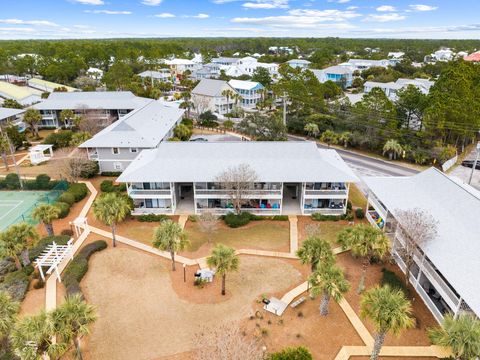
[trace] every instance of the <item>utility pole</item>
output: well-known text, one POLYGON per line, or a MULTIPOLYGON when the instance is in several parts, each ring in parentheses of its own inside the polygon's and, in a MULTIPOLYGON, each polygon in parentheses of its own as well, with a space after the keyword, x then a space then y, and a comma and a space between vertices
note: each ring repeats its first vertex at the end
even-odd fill
POLYGON ((477 144, 476 148, 477 152, 476 157, 473 163, 471 173, 469 179, 468 184, 472 184, 471 183, 475 169, 479 159, 480 155, 480 142, 477 142, 477 144))
POLYGON ((283 123, 286 127, 286 117, 287 103, 286 105, 287 94, 285 91, 283 94, 283 123))

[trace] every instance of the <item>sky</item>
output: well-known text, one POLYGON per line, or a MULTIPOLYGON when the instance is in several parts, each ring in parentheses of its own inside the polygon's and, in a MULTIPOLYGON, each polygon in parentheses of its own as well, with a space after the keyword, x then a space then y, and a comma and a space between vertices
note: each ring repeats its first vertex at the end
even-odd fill
POLYGON ((0 39, 22 39, 41 38, 45 39, 72 38, 180 37, 325 37, 330 36, 360 38, 429 38, 480 39, 480 0, 0 0, 0 39))

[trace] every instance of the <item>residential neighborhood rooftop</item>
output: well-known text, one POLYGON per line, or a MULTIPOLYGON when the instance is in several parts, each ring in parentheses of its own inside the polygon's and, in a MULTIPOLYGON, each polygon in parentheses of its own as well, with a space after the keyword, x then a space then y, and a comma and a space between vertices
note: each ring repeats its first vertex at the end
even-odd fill
POLYGON ((37 89, 50 92, 54 89, 59 88, 66 88, 68 92, 74 92, 79 91, 81 90, 72 87, 57 83, 52 82, 37 78, 33 78, 28 80, 28 85, 37 89))
POLYGON ((19 102, 23 105, 30 104, 35 102, 40 101, 41 91, 36 90, 25 86, 19 86, 6 82, 0 81, 0 97, 11 99, 13 99, 19 102))
POLYGON ((228 83, 227 82, 222 80, 206 79, 202 79, 196 87, 192 90, 192 94, 197 94, 209 96, 217 96, 222 94, 220 94, 224 85, 228 83))
POLYGON ((156 149, 143 151, 129 166, 117 180, 121 182, 151 181, 156 182, 213 182, 221 172, 233 167, 243 164, 250 166, 256 173, 260 182, 355 182, 359 180, 353 172, 340 157, 335 150, 327 150, 319 149, 314 142, 208 142, 204 143, 192 142, 164 142, 156 149))
POLYGON ((435 168, 431 168, 421 173, 410 177, 364 177, 363 180, 370 189, 392 214, 396 216, 400 210, 419 208, 427 212, 437 220, 437 236, 426 244, 423 249, 428 257, 476 314, 480 316, 480 294, 478 290, 478 279, 480 275, 480 262, 477 257, 480 252, 480 230, 478 226, 478 216, 480 212, 480 197, 477 191, 467 185, 458 182, 435 168))
POLYGON ((258 82, 250 81, 238 80, 232 79, 227 83, 235 89, 250 90, 254 90, 258 89, 263 88, 263 85, 258 82))
POLYGON ((6 119, 11 117, 14 116, 24 113, 26 111, 23 109, 18 109, 6 108, 0 107, 0 120, 6 119))

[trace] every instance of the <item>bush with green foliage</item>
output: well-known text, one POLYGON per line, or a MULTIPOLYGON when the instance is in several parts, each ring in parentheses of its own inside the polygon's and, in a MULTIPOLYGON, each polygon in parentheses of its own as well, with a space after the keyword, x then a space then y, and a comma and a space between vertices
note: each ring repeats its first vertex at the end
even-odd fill
POLYGON ((73 231, 70 229, 63 229, 60 234, 64 236, 68 236, 70 238, 74 235, 73 231))
POLYGON ((267 360, 313 360, 313 357, 310 352, 306 347, 301 346, 297 347, 288 347, 279 352, 274 353, 267 356, 267 360))
POLYGON ((35 181, 36 185, 39 190, 47 190, 51 188, 50 186, 50 182, 51 178, 49 175, 45 174, 39 174, 38 176, 37 174, 35 181))
POLYGON ((20 188, 20 181, 18 175, 14 173, 9 173, 11 174, 7 174, 4 181, 5 187, 10 190, 16 190, 20 188))
POLYGON ((71 207, 75 202, 75 198, 73 194, 69 192, 65 192, 61 194, 57 200, 59 202, 61 202, 69 204, 71 207))
POLYGON ((116 177, 120 176, 122 172, 101 172, 102 177, 103 176, 110 177, 116 177))
POLYGON ((12 300, 21 302, 25 297, 30 281, 28 273, 22 270, 12 272, 8 273, 0 284, 0 291, 5 291, 11 296, 12 300))
POLYGON ((96 252, 103 250, 107 248, 107 243, 102 240, 98 240, 83 247, 80 251, 74 258, 67 267, 62 277, 63 282, 66 288, 68 295, 72 295, 77 293, 81 293, 80 283, 82 279, 88 270, 88 261, 91 256, 96 252))
POLYGON ((17 149, 23 145, 25 145, 24 146, 28 144, 26 137, 25 132, 19 132, 19 130, 17 126, 13 125, 7 127, 6 132, 11 142, 15 149, 17 149))
POLYGON ((138 221, 143 222, 161 222, 171 219, 166 215, 165 215, 159 214, 160 215, 153 214, 144 214, 146 215, 141 215, 137 217, 138 221))
POLYGON ((69 213, 71 206, 69 203, 61 202, 62 201, 58 201, 53 205, 58 208, 60 212, 59 213, 58 217, 59 219, 63 219, 67 217, 69 213))
POLYGON ((86 179, 92 178, 96 176, 99 172, 99 165, 97 161, 91 160, 85 160, 82 164, 81 166, 80 177, 86 179))
POLYGON ((45 138, 44 143, 45 144, 52 144, 54 149, 62 148, 70 146, 70 143, 72 139, 73 133, 71 130, 63 130, 55 133, 55 132, 50 134, 45 138))
POLYGON ((255 216, 250 213, 246 212, 241 212, 243 213, 238 214, 231 212, 224 216, 224 220, 227 225, 232 228, 236 228, 247 225, 255 216))
POLYGON ((88 189, 85 183, 74 183, 72 184, 71 184, 66 192, 71 194, 75 197, 75 202, 78 202, 82 200, 87 196, 88 192, 88 189))
POLYGON ((201 126, 215 128, 219 126, 218 120, 217 116, 213 114, 210 110, 207 111, 199 115, 199 123, 201 126))
POLYGON ((408 290, 406 289, 404 281, 403 281, 397 276, 395 272, 382 268, 382 273, 381 284, 382 286, 387 285, 388 285, 392 288, 400 289, 401 290, 406 294, 407 294, 408 290))
POLYGON ((355 215, 357 219, 363 219, 365 216, 364 212, 362 208, 356 208, 355 211, 355 215))
POLYGON ((125 192, 126 190, 126 184, 122 183, 123 184, 114 185, 113 181, 111 180, 103 180, 100 186, 101 191, 104 192, 125 192))

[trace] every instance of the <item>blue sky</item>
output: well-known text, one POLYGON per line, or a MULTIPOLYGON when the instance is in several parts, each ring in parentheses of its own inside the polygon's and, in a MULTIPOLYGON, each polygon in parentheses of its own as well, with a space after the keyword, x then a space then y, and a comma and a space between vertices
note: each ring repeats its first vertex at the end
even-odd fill
POLYGON ((241 37, 245 36, 310 37, 338 36, 343 37, 443 38, 480 38, 480 0, 285 0, 1 0, 0 17, 0 39, 57 38, 151 37, 194 36, 204 37, 221 36, 241 37))

